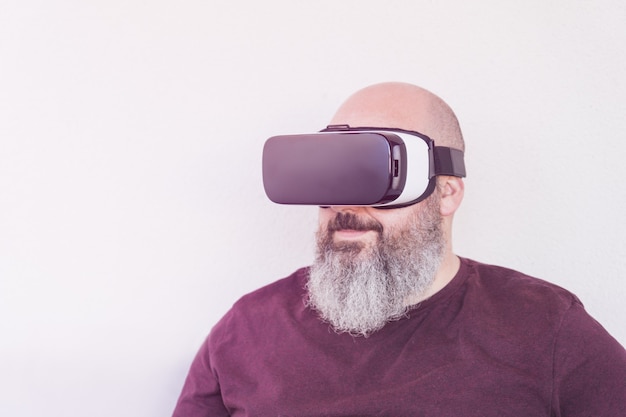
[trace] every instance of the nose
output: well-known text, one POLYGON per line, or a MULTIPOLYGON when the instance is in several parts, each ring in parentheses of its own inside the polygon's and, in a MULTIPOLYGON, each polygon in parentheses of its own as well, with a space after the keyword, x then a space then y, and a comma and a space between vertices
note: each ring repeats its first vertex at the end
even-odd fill
POLYGON ((365 207, 359 206, 329 206, 328 208, 332 211, 336 213, 356 213, 361 212, 365 210, 365 207))

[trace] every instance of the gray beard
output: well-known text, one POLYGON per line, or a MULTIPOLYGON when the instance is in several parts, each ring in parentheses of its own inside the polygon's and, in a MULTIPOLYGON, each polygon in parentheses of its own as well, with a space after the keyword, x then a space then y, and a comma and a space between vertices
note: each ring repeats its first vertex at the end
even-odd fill
MULTIPOLYGON (((408 300, 425 292, 432 284, 443 257, 444 239, 438 207, 433 207, 436 198, 429 198, 408 225, 401 231, 384 231, 381 224, 377 224, 378 239, 373 247, 369 248, 358 242, 337 244, 333 240, 333 230, 318 230, 316 259, 311 268, 307 285, 308 297, 307 305, 318 312, 321 318, 330 324, 336 332, 367 336, 380 329, 388 322, 404 317, 409 309, 408 300)), ((343 216, 357 216, 343 212, 343 216)), ((349 221, 359 223, 356 218, 349 221)))

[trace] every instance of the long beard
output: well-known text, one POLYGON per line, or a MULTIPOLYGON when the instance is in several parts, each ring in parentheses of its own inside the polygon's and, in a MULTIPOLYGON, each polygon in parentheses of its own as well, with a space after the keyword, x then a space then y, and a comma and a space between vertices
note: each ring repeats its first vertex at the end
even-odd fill
POLYGON ((404 229, 384 231, 381 224, 363 223, 352 213, 339 213, 326 229, 318 231, 316 260, 311 268, 307 287, 309 296, 308 305, 319 313, 322 319, 330 324, 336 332, 367 336, 378 330, 390 321, 402 318, 410 307, 407 302, 411 297, 420 296, 429 288, 433 281, 443 255, 444 241, 439 211, 434 202, 439 199, 429 198, 404 229), (333 231, 342 229, 375 230, 378 234, 375 246, 365 247, 361 242, 348 242, 334 243, 333 231))

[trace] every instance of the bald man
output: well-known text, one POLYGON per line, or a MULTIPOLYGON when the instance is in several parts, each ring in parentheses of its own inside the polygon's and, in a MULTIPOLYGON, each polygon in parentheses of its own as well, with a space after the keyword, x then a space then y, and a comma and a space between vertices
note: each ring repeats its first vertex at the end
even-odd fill
MULTIPOLYGON (((452 219, 463 198, 464 186, 460 176, 439 175, 431 194, 416 204, 388 209, 366 206, 333 205, 320 207, 316 258, 314 264, 240 299, 213 329, 195 358, 173 415, 177 417, 242 416, 573 416, 622 416, 626 407, 626 351, 586 312, 578 299, 564 289, 509 269, 483 264, 454 255, 452 244, 452 219)), ((334 115, 330 125, 400 129, 428 136, 438 145, 464 151, 463 137, 454 113, 440 98, 417 86, 401 83, 384 83, 365 88, 349 98, 334 115)))

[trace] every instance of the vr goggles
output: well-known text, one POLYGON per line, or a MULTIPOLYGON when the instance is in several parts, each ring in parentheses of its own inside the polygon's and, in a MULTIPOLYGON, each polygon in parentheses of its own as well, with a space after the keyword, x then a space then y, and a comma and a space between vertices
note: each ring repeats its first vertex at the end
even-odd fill
POLYGON ((263 148, 262 168, 264 188, 269 199, 276 203, 327 206, 372 206, 382 208, 399 208, 417 203, 428 197, 436 187, 436 175, 465 176, 463 152, 454 148, 435 146, 434 141, 421 133, 399 129, 377 128, 352 128, 346 125, 332 125, 318 133, 274 136, 268 139, 263 148))

